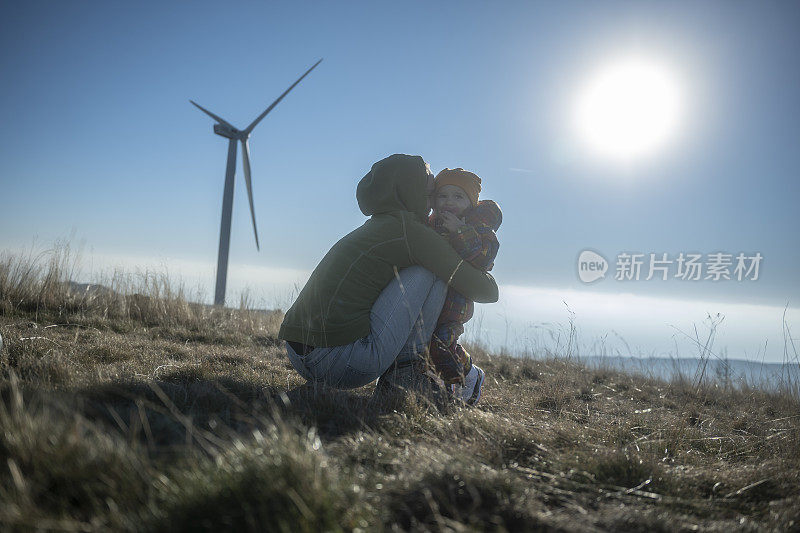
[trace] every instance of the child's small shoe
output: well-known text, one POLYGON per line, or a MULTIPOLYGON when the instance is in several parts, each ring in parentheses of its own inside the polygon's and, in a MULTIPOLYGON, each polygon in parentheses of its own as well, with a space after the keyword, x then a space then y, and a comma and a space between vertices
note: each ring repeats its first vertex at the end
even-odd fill
POLYGON ((454 394, 455 398, 460 400, 467 405, 474 406, 480 399, 482 391, 482 386, 485 379, 485 372, 480 368, 473 364, 468 374, 465 376, 463 385, 454 385, 454 394))

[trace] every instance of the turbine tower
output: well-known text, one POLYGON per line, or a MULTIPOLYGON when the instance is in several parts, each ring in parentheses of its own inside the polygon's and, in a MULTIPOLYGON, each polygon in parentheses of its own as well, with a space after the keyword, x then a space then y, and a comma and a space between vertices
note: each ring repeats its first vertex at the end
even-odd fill
POLYGON ((229 139, 227 163, 223 199, 214 305, 224 305, 229 251, 234 180, 236 162, 237 140, 242 143, 244 173, 257 249, 260 251, 253 201, 248 141, 249 135, 260 121, 306 76, 323 60, 321 58, 299 78, 244 130, 239 130, 223 119, 190 100, 190 102, 217 122, 213 127, 214 133, 229 139))

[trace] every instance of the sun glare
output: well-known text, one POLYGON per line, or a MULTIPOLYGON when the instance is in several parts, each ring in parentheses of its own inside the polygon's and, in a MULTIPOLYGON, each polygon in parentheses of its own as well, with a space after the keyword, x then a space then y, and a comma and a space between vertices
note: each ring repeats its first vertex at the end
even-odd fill
POLYGON ((617 62, 600 69, 593 75, 578 96, 574 119, 577 131, 590 150, 596 154, 614 160, 630 162, 654 154, 673 138, 678 128, 681 109, 681 95, 675 79, 668 70, 651 61, 636 58, 617 62))

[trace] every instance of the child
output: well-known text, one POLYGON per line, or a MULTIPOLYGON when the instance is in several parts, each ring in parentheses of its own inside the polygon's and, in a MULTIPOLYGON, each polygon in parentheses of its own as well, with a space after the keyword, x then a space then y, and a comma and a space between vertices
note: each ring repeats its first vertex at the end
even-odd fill
MULTIPOLYGON (((449 242, 462 258, 474 266, 487 271, 491 270, 499 247, 496 232, 502 221, 502 214, 498 205, 490 200, 477 200, 481 187, 481 179, 473 173, 460 168, 442 170, 434 180, 435 188, 433 204, 434 211, 429 218, 429 224, 439 233, 447 237, 449 242)), ((431 362, 435 371, 457 396, 468 405, 473 405, 479 401, 485 375, 482 369, 473 364, 470 356, 457 340, 464 331, 463 325, 473 316, 475 304, 450 287, 434 333, 430 347, 431 362)))

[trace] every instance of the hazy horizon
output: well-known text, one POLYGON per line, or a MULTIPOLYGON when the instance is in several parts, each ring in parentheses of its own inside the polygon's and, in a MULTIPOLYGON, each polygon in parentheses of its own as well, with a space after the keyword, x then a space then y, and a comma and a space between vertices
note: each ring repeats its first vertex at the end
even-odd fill
MULTIPOLYGON (((613 294, 562 287, 514 286, 498 280, 500 299, 497 304, 477 304, 475 316, 466 326, 464 341, 479 343, 497 351, 505 350, 520 356, 533 353, 541 355, 550 352, 585 356, 604 355, 635 357, 695 357, 702 353, 708 357, 725 357, 758 362, 782 363, 788 361, 784 351, 784 313, 788 327, 800 323, 800 310, 778 306, 644 296, 624 292, 613 294), (710 323, 707 315, 714 317, 718 312, 724 317, 717 326, 709 355, 700 348, 708 339, 710 323), (569 335, 573 325, 576 337, 570 342, 569 335)), ((147 260, 141 257, 103 256, 86 252, 74 244, 69 247, 70 256, 77 266, 72 281, 84 283, 109 283, 114 273, 135 274, 146 272, 165 275, 171 282, 184 288, 189 298, 209 305, 213 300, 215 263, 167 259, 147 260)), ((311 272, 237 264, 230 265, 227 306, 238 307, 242 295, 250 308, 287 310, 311 272)), ((5 250, 20 257, 30 257, 43 253, 46 249, 29 247, 25 249, 5 250)), ((788 357, 794 361, 793 348, 788 345, 788 357)))

